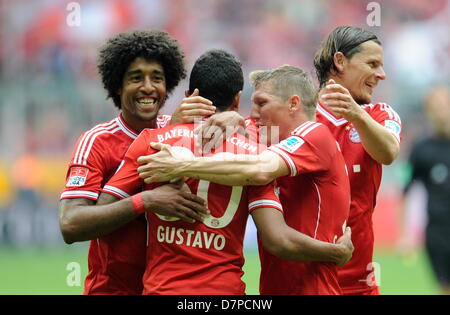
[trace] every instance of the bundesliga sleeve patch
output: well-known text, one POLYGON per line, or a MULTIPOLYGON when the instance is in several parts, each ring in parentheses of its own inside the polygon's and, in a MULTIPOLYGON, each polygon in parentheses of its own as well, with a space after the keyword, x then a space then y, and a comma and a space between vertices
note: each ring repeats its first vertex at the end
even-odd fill
POLYGON ((399 135, 401 131, 401 125, 396 122, 392 120, 387 120, 383 123, 385 124, 385 128, 392 132, 393 133, 399 135))
POLYGON ((68 187, 77 187, 82 186, 85 184, 89 170, 87 168, 83 167, 72 167, 70 170, 70 175, 68 181, 66 185, 68 187))
POLYGON ((291 153, 293 153, 294 152, 304 144, 304 140, 298 137, 290 137, 280 142, 277 146, 291 153))

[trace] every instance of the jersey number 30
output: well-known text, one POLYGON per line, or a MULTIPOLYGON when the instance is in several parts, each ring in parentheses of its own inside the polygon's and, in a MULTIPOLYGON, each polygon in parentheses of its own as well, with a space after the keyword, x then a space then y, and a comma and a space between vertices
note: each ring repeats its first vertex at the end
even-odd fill
MULTIPOLYGON (((211 228, 218 229, 222 228, 226 226, 230 223, 234 216, 239 206, 242 194, 243 188, 242 186, 233 186, 229 202, 225 211, 221 217, 215 217, 209 214, 202 223, 211 228)), ((202 180, 200 180, 197 192, 197 195, 205 200, 208 200, 208 193, 210 182, 202 180)), ((179 218, 163 216, 158 214, 156 214, 161 220, 168 221, 175 221, 180 220, 179 218)))

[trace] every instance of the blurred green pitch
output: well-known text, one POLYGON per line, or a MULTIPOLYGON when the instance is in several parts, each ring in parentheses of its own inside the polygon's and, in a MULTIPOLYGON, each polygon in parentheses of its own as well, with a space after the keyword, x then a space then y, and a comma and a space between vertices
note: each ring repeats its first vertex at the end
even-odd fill
MULTIPOLYGON (((58 249, 20 249, 0 248, 0 294, 82 294, 84 278, 87 272, 87 249, 84 245, 58 249), (66 280, 70 272, 66 268, 70 262, 78 262, 81 267, 81 286, 68 287, 66 280)), ((381 294, 438 294, 437 287, 432 276, 427 260, 423 253, 415 259, 406 261, 397 255, 387 252, 377 252, 374 260, 381 265, 381 294)), ((253 250, 245 252, 246 262, 244 268, 245 274, 243 279, 247 284, 247 294, 258 294, 258 282, 260 266, 257 252, 253 250)))

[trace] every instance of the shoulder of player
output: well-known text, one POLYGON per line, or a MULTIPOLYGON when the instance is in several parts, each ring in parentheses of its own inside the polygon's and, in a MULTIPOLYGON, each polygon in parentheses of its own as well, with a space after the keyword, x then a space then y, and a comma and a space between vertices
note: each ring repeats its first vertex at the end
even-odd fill
POLYGON ((112 137, 123 136, 127 136, 132 139, 137 138, 138 134, 128 128, 117 118, 115 118, 108 122, 99 124, 90 129, 86 131, 80 136, 80 140, 85 140, 89 139, 90 141, 94 141, 98 139, 103 139, 112 137))
POLYGON ((326 153, 332 154, 335 150, 336 145, 336 141, 334 137, 331 133, 327 126, 321 123, 315 122, 309 122, 300 126, 295 130, 291 133, 291 137, 297 137, 302 139, 305 143, 309 144, 310 148, 320 156, 326 153))
POLYGON ((327 126, 319 122, 317 122, 309 121, 305 123, 296 128, 295 130, 291 132, 290 136, 296 136, 302 138, 306 140, 312 139, 321 138, 325 135, 323 134, 329 134, 332 138, 332 136, 327 126))
POLYGON ((131 142, 138 136, 136 135, 125 132, 123 128, 120 124, 117 118, 105 123, 99 124, 81 134, 75 146, 74 157, 75 159, 79 156, 87 157, 92 150, 101 150, 108 147, 113 147, 115 143, 124 141, 124 139, 131 142))
POLYGON ((369 115, 374 116, 381 113, 384 113, 388 115, 389 119, 396 120, 400 122, 401 122, 400 116, 398 114, 391 105, 390 105, 386 103, 377 103, 375 104, 368 104, 362 105, 362 108, 367 111, 369 115))

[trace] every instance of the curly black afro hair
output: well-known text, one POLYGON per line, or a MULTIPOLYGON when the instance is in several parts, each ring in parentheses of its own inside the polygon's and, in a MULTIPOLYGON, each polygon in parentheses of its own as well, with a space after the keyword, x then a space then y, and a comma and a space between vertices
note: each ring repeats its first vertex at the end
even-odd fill
POLYGON ((98 62, 98 67, 104 87, 108 93, 108 97, 112 98, 115 104, 120 110, 121 106, 120 96, 116 93, 122 86, 123 78, 126 71, 129 66, 136 58, 141 57, 150 60, 159 62, 163 67, 165 74, 167 94, 170 94, 180 81, 186 77, 186 72, 184 58, 184 53, 181 49, 177 41, 164 31, 158 30, 151 30, 149 31, 136 31, 121 33, 111 38, 100 50, 98 62))

